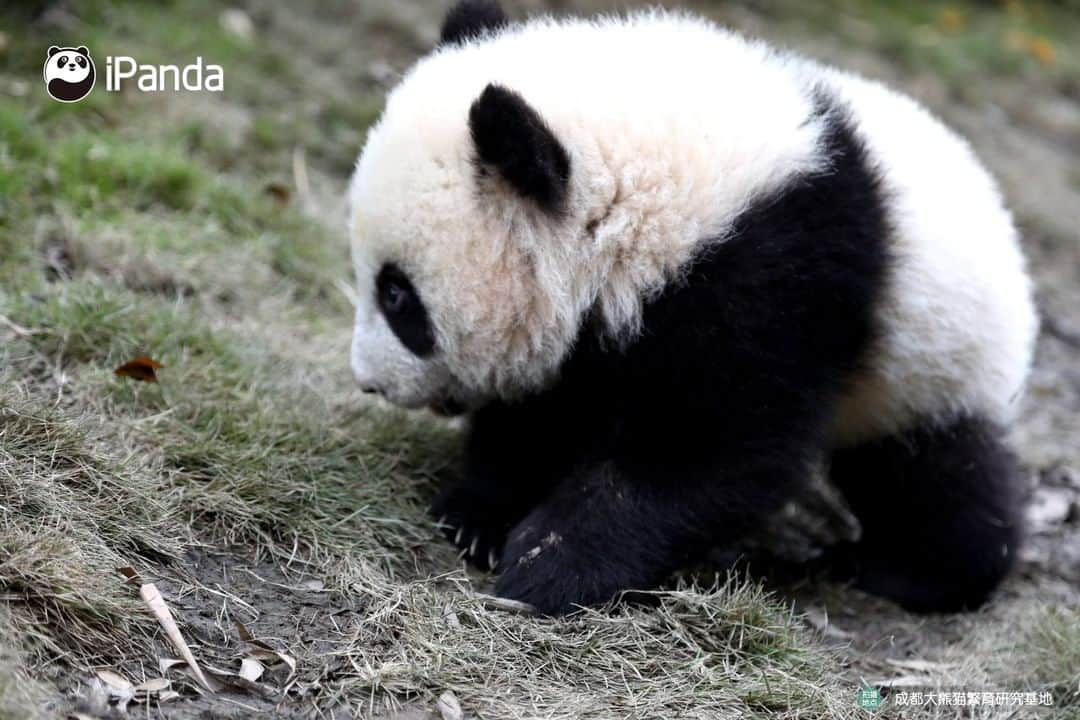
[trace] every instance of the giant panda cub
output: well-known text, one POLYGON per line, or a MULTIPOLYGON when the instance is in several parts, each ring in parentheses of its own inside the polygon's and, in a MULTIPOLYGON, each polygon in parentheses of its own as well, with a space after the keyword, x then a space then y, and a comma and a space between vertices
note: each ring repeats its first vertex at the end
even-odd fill
POLYGON ((552 615, 607 601, 624 590, 648 589, 709 548, 731 544, 786 502, 822 463, 862 524, 860 541, 837 552, 855 584, 917 611, 951 611, 980 606, 1014 563, 1021 538, 1022 478, 1002 438, 1029 370, 1037 321, 1016 231, 997 189, 966 143, 910 99, 871 81, 771 49, 693 17, 656 11, 589 21, 541 18, 511 25, 495 3, 466 0, 449 12, 438 48, 404 75, 367 139, 350 187, 350 232, 359 289, 351 363, 360 386, 399 405, 469 412, 464 479, 444 489, 432 508, 449 537, 479 565, 497 571, 496 592, 552 615))

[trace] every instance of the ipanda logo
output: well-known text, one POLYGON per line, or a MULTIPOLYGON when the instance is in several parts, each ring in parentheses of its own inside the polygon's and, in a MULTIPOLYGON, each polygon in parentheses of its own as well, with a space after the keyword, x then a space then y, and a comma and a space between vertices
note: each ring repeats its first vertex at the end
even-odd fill
POLYGON ((48 49, 44 70, 44 76, 47 92, 56 100, 67 103, 79 101, 88 95, 94 86, 96 73, 94 64, 85 45, 76 48, 52 46, 48 49))
MULTIPOLYGON (((200 55, 192 63, 184 66, 141 64, 129 56, 107 56, 106 61, 106 91, 117 92, 123 89, 125 82, 133 79, 138 90, 144 92, 177 91, 200 91, 221 92, 224 88, 224 74, 221 65, 205 63, 200 55)), ((48 95, 61 102, 76 102, 86 97, 95 85, 96 67, 86 46, 70 47, 51 46, 48 51, 44 68, 44 77, 48 95)))
POLYGON ((202 56, 196 57, 195 62, 185 66, 139 64, 134 58, 126 56, 108 56, 106 68, 106 89, 111 92, 121 90, 123 81, 134 77, 138 89, 143 92, 176 91, 182 90, 219 92, 223 90, 224 76, 221 66, 213 64, 204 64, 202 56))

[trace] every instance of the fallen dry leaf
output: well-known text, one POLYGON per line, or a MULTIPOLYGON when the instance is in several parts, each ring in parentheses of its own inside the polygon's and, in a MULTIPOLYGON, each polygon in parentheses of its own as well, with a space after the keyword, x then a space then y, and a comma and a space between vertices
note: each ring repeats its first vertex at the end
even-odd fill
POLYGON ((234 621, 234 624, 240 637, 243 642, 252 643, 256 642, 254 637, 242 622, 238 621, 234 621))
POLYGON ((247 691, 268 698, 273 697, 277 694, 274 689, 266 685, 249 680, 238 673, 215 667, 208 664, 203 664, 207 675, 222 685, 247 691))
POLYGON ((159 658, 158 664, 160 672, 164 674, 173 667, 186 664, 184 660, 176 658, 159 658))
POLYGON ((159 693, 170 688, 171 682, 165 678, 152 678, 141 683, 134 688, 136 693, 143 693, 150 694, 159 693))
POLYGON ((1036 60, 1045 65, 1052 65, 1056 57, 1056 52, 1054 46, 1047 38, 1039 36, 1029 37, 1027 44, 1027 50, 1036 60))
POLYGON ((115 700, 117 709, 122 713, 126 712, 127 706, 134 697, 135 693, 133 684, 125 678, 117 673, 107 670, 99 670, 95 672, 99 679, 94 682, 101 682, 110 700, 115 700))
POLYGON ((290 668, 289 678, 296 672, 296 661, 292 656, 276 650, 265 642, 256 639, 250 632, 243 623, 235 620, 234 624, 242 641, 254 647, 249 656, 254 659, 266 663, 282 662, 290 668))
POLYGON ((134 692, 134 685, 128 680, 118 673, 108 670, 98 670, 95 674, 102 680, 111 692, 126 692, 130 693, 134 692))
POLYGON ((149 606, 176 650, 186 662, 192 673, 201 686, 210 692, 215 692, 215 689, 207 679, 182 635, 166 603, 155 585, 151 583, 144 585, 140 588, 140 595, 149 606))
POLYGON ((283 207, 289 204, 291 197, 291 189, 284 183, 275 181, 269 183, 264 187, 264 191, 273 198, 278 205, 283 207))
POLYGON ((261 677, 265 670, 265 668, 259 660, 250 657, 242 659, 240 669, 238 673, 239 676, 250 682, 255 682, 261 677))
POLYGON ((93 714, 103 714, 107 713, 110 695, 106 686, 100 679, 95 677, 89 685, 87 692, 87 711, 93 714))
POLYGON ((144 382, 157 383, 156 370, 166 367, 147 356, 139 356, 115 369, 114 372, 117 376, 124 377, 144 382))
POLYGON ((446 691, 436 700, 436 707, 439 711, 443 720, 461 720, 465 717, 459 702, 454 693, 450 691, 446 691))
POLYGON ((136 570, 129 566, 117 567, 117 571, 131 584, 141 585, 141 580, 136 570))

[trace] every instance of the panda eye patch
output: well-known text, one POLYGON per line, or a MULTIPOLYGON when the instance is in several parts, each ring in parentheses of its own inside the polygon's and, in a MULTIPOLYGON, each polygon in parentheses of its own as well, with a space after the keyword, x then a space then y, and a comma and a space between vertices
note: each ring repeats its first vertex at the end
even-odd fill
POLYGON ((86 61, 84 58, 80 57, 76 59, 79 66, 85 68, 86 66, 86 61))
POLYGON ((393 263, 388 263, 381 268, 376 279, 376 300, 379 308, 391 329, 406 348, 418 356, 423 357, 432 353, 434 349, 435 339, 427 311, 408 276, 393 263))
POLYGON ((61 55, 58 59, 58 65, 61 66, 66 65, 68 60, 67 59, 66 55, 61 55))

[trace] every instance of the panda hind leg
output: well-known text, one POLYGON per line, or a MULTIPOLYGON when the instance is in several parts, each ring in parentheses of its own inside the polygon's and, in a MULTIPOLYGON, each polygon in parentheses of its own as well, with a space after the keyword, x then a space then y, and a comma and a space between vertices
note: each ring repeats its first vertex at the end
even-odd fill
POLYGON ((924 423, 921 427, 849 449, 834 451, 829 472, 862 524, 862 538, 842 552, 842 572, 864 590, 890 599, 915 612, 951 612, 979 607, 1013 567, 1022 537, 1023 483, 1015 457, 1002 442, 1003 431, 996 423, 967 415, 946 423, 924 423))

